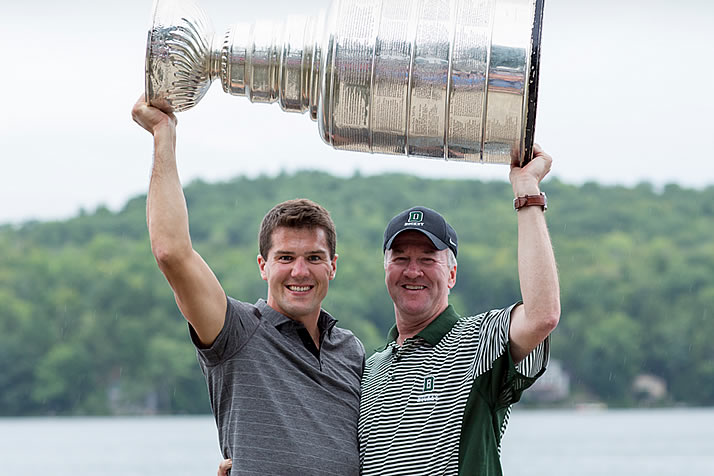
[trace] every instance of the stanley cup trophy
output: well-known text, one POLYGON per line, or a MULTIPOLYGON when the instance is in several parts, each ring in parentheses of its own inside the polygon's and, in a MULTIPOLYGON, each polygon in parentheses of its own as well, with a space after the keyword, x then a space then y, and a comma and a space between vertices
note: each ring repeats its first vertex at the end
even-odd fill
POLYGON ((487 163, 526 163, 531 159, 535 121, 542 19, 545 0, 333 0, 327 12, 311 17, 290 17, 284 21, 232 25, 222 36, 214 35, 209 19, 194 0, 154 0, 152 25, 148 34, 146 61, 146 96, 149 103, 165 111, 183 111, 197 104, 215 79, 220 81, 225 92, 246 97, 252 102, 278 102, 284 111, 309 112, 325 142, 337 149, 487 163))

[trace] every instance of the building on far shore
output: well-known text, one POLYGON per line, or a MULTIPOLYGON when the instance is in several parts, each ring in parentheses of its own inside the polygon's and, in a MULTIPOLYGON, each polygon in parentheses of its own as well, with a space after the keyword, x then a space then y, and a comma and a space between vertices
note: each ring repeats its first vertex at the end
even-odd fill
POLYGON ((523 394, 525 401, 544 403, 553 403, 565 400, 570 396, 570 377, 564 369, 560 361, 554 359, 549 361, 546 372, 523 394))
POLYGON ((656 376, 648 374, 639 374, 634 380, 632 388, 634 393, 638 400, 644 403, 656 403, 664 400, 668 397, 667 386, 665 380, 656 376))

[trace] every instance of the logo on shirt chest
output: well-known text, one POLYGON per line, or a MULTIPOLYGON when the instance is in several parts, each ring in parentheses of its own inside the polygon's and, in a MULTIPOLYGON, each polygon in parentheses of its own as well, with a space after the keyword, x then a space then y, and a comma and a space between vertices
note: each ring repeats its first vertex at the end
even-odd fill
POLYGON ((435 392, 435 378, 432 376, 427 376, 423 378, 422 395, 417 396, 417 402, 421 403, 424 402, 436 402, 439 398, 439 394, 435 392))

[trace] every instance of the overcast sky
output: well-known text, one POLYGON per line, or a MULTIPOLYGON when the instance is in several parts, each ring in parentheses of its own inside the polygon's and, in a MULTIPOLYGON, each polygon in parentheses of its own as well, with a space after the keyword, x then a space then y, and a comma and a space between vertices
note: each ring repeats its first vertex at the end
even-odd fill
MULTIPOLYGON (((714 135, 714 64, 711 51, 714 44, 714 3, 709 0, 629 0, 625 1, 547 0, 543 34, 541 75, 536 138, 555 158, 553 175, 572 184, 592 180, 607 184, 672 183, 698 188, 714 184, 714 154, 711 146, 714 135)), ((0 72, 0 223, 19 223, 29 219, 61 219, 75 215, 81 206, 90 211, 102 204, 118 210, 128 199, 147 190, 153 144, 149 135, 130 120, 130 108, 143 90, 144 53, 152 0, 74 1, 35 0, 22 2, 3 1, 0 7, 0 41, 3 66, 0 72)), ((339 152, 324 145, 310 116, 282 112, 278 105, 251 104, 247 99, 226 95, 216 83, 198 106, 179 115, 178 160, 183 183, 199 177, 209 181, 227 180, 240 174, 252 176, 311 168, 342 175, 395 171, 435 177, 463 177, 507 180, 507 166, 452 163, 438 160, 339 152)), ((274 0, 268 3, 243 0, 201 0, 220 35, 231 22, 278 19, 292 13, 313 14, 330 3, 326 0, 274 0)))

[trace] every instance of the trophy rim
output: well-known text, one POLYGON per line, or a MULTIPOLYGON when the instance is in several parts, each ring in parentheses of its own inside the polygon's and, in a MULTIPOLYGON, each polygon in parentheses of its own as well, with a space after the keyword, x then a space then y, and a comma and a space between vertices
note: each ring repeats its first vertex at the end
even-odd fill
POLYGON ((158 0, 153 0, 151 14, 147 36, 147 41, 145 49, 145 60, 144 64, 145 68, 144 72, 145 86, 145 101, 148 105, 150 101, 150 79, 149 75, 151 59, 151 45, 156 13, 158 6, 158 0))
POLYGON ((152 47, 159 5, 162 0, 153 0, 151 17, 147 35, 147 41, 145 51, 145 69, 144 73, 145 85, 145 102, 150 105, 158 108, 165 112, 169 113, 174 112, 174 109, 169 102, 164 100, 160 105, 154 100, 158 99, 156 96, 151 79, 152 61, 152 47))
POLYGON ((542 28, 545 4, 545 0, 535 0, 535 8, 532 35, 532 45, 530 63, 530 69, 526 110, 525 138, 524 139, 524 155, 522 161, 522 166, 526 165, 532 159, 535 135, 536 116, 541 53, 541 46, 542 28))
POLYGON ((204 96, 214 79, 220 75, 218 68, 220 51, 214 51, 215 34, 212 23, 196 0, 154 0, 150 26, 148 30, 145 61, 145 99, 148 104, 161 110, 166 113, 182 112, 195 106, 204 96))

